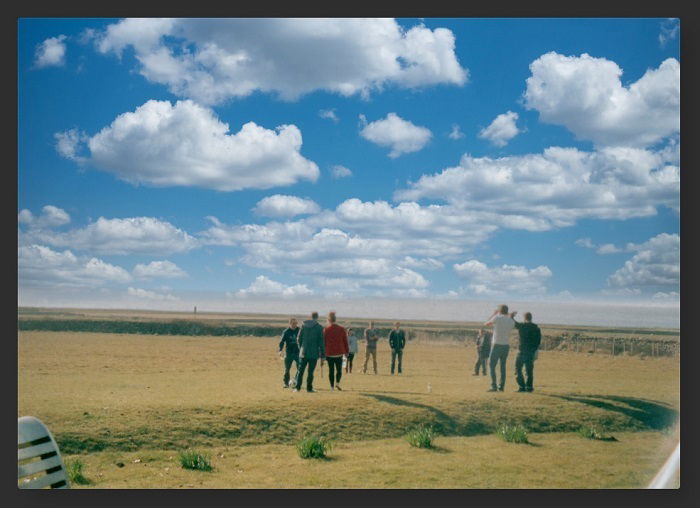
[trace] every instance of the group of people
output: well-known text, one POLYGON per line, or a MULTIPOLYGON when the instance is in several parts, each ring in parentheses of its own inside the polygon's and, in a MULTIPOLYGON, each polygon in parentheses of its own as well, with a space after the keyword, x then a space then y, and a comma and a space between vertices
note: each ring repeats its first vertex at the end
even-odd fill
MULTIPOLYGON (((290 318, 289 327, 284 330, 279 345, 279 353, 284 359, 283 388, 293 386, 296 393, 301 390, 306 372, 306 392, 313 392, 314 372, 319 361, 328 363, 330 390, 342 390, 340 386, 343 370, 347 373, 352 373, 354 356, 358 353, 359 338, 352 328, 338 325, 335 312, 328 312, 327 326, 323 327, 318 321, 318 312, 312 312, 311 317, 299 326, 296 318, 290 318), (290 372, 292 364, 296 364, 296 375, 292 382, 290 372)), ((531 312, 525 312, 523 323, 515 320, 516 311, 509 313, 507 305, 499 305, 479 331, 477 337, 477 359, 474 369, 474 375, 478 376, 480 369, 485 376, 487 364, 491 375, 491 392, 504 391, 506 374, 506 362, 510 347, 510 333, 514 328, 518 330, 520 342, 515 362, 515 376, 519 392, 533 392, 534 365, 541 340, 541 330, 532 320, 531 312), (500 372, 500 382, 497 378, 497 365, 500 372)), ((391 375, 398 368, 398 374, 402 373, 403 352, 406 342, 406 335, 400 327, 400 322, 395 322, 387 338, 391 351, 391 375)), ((368 364, 371 357, 374 374, 378 374, 377 363, 377 344, 381 336, 371 320, 363 335, 366 346, 363 373, 367 373, 368 364)))
POLYGON ((516 328, 519 334, 519 349, 515 364, 516 381, 519 387, 517 392, 533 392, 534 366, 541 340, 541 330, 532 320, 532 315, 529 311, 524 314, 524 322, 515 321, 516 310, 508 314, 508 305, 500 305, 484 325, 492 330, 480 329, 477 338, 477 359, 474 369, 474 375, 478 376, 480 368, 485 376, 487 362, 491 377, 491 392, 504 391, 506 370, 506 362, 509 352, 509 340, 511 331, 516 328), (496 366, 500 365, 500 382, 497 383, 496 366), (523 367, 526 371, 523 377, 523 367))
MULTIPOLYGON (((284 330, 279 345, 279 353, 284 360, 283 388, 294 386, 293 391, 298 392, 302 389, 304 373, 306 373, 306 392, 313 392, 314 371, 319 360, 328 363, 328 373, 331 391, 341 389, 340 384, 343 369, 347 373, 352 373, 354 355, 358 352, 359 339, 352 328, 338 325, 335 312, 329 312, 327 319, 327 326, 323 327, 318 321, 318 312, 312 312, 310 319, 304 321, 299 328, 297 318, 290 318, 289 327, 284 330), (291 364, 296 364, 296 375, 291 384, 291 364)), ((402 373, 403 350, 406 343, 405 333, 400 327, 400 322, 395 322, 388 338, 392 353, 391 358, 391 372, 393 376, 398 359, 398 374, 402 373)), ((377 365, 377 343, 380 338, 379 332, 374 326, 374 321, 370 321, 368 328, 364 330, 364 338, 366 345, 363 373, 367 373, 368 362, 371 356, 375 376, 378 372, 377 365)))

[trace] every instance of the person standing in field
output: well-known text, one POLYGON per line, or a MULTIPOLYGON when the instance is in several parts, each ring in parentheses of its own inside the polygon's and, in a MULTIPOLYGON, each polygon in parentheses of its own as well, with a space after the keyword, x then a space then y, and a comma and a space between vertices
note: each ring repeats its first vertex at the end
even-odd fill
POLYGON ((483 326, 493 327, 493 333, 492 344, 489 359, 489 368, 491 376, 491 387, 488 391, 492 392, 499 391, 504 391, 506 370, 506 362, 509 350, 509 341, 510 333, 513 329, 515 325, 512 315, 508 316, 508 305, 502 304, 497 308, 489 319, 483 326), (500 361, 500 383, 497 384, 496 373, 496 366, 500 361))
POLYGON ((349 352, 347 356, 345 371, 347 373, 352 373, 352 369, 353 361, 355 355, 358 351, 358 339, 356 334, 352 328, 348 327, 347 332, 349 352))
POLYGON ((319 358, 323 359, 325 356, 325 346, 323 336, 323 328, 318 322, 318 312, 312 312, 311 319, 304 321, 299 330, 297 341, 300 353, 299 354, 300 359, 294 392, 298 392, 301 388, 305 370, 308 364, 309 371, 308 372, 306 386, 307 392, 316 392, 313 388, 313 376, 316 365, 319 358))
POLYGON ((398 374, 402 374, 402 356, 406 341, 404 331, 400 329, 400 322, 394 322, 394 328, 390 331, 388 339, 391 350, 391 375, 394 375, 396 359, 398 358, 398 374))
POLYGON ((284 330, 279 345, 279 354, 281 358, 282 356, 283 347, 285 349, 284 360, 283 389, 289 387, 290 375, 290 369, 293 362, 296 366, 296 371, 299 372, 299 350, 297 342, 297 338, 299 331, 296 318, 290 318, 289 323, 289 327, 284 330))
MULTIPOLYGON (((524 322, 522 323, 515 321, 515 326, 518 330, 520 339, 519 350, 515 363, 516 380, 519 386, 518 392, 533 392, 533 386, 534 362, 541 340, 541 331, 539 327, 532 322, 532 315, 529 311, 524 314, 524 322), (526 373, 526 378, 524 378, 522 371, 524 365, 526 373)), ((513 311, 512 316, 517 313, 513 311)))
POLYGON ((369 321, 369 327, 364 332, 364 338, 366 342, 366 352, 363 373, 367 373, 367 366, 370 356, 372 356, 375 376, 378 372, 377 367, 376 353, 377 349, 377 343, 379 339, 379 335, 377 331, 374 327, 374 321, 369 321))
POLYGON ((325 350, 325 356, 328 364, 330 387, 331 391, 335 389, 342 391, 339 383, 342 376, 342 362, 343 356, 349 354, 349 348, 346 329, 336 323, 336 313, 332 311, 328 315, 328 326, 323 330, 323 334, 325 350))
POLYGON ((492 332, 481 328, 478 333, 476 342, 477 354, 477 360, 474 369, 474 376, 478 376, 480 368, 485 376, 486 374, 486 366, 488 362, 492 341, 492 332))

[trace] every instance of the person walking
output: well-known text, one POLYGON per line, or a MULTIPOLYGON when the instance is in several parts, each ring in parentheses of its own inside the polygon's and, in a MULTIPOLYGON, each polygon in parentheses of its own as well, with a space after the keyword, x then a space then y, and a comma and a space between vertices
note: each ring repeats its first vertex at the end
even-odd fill
POLYGON ((328 315, 328 326, 323 330, 323 334, 325 350, 325 356, 328 364, 330 387, 331 392, 335 389, 342 391, 339 383, 342 376, 342 362, 343 356, 349 354, 349 348, 346 329, 336 323, 336 313, 332 311, 328 315))
POLYGON ((364 332, 364 338, 366 342, 366 352, 363 373, 367 373, 367 366, 370 356, 373 358, 373 366, 375 375, 378 373, 377 368, 376 351, 377 353, 377 343, 379 339, 379 335, 377 331, 374 327, 374 321, 370 321, 369 326, 364 332))
POLYGON ((290 379, 290 371, 292 363, 296 364, 296 370, 298 373, 299 367, 299 350, 297 342, 297 338, 299 331, 296 318, 290 318, 289 323, 289 327, 284 330, 279 345, 279 356, 284 358, 283 388, 288 388, 290 379), (285 353, 283 357, 283 347, 285 349, 285 353))
MULTIPOLYGON (((534 372, 534 363, 541 340, 541 331, 538 325, 532 322, 532 315, 529 311, 524 314, 524 322, 519 322, 515 321, 515 326, 519 333, 519 351, 515 363, 516 380, 519 387, 518 392, 531 392, 535 389, 533 388, 534 372), (523 367, 525 367, 526 374, 526 378, 523 377, 523 367)), ((512 317, 516 314, 514 311, 512 317)))
POLYGON ((325 356, 325 346, 323 336, 323 328, 318 322, 318 312, 312 312, 311 319, 304 321, 299 330, 297 341, 300 350, 299 355, 300 359, 294 392, 298 392, 301 388, 305 370, 308 364, 308 370, 306 386, 307 392, 316 392, 313 388, 313 382, 314 372, 318 359, 323 359, 325 356))
POLYGON ((395 362, 398 357, 398 374, 402 374, 402 356, 406 341, 404 331, 400 329, 400 322, 394 322, 394 327, 389 334, 389 343, 391 350, 391 375, 393 375, 395 370, 395 362))
POLYGON ((509 351, 509 341, 510 333, 513 329, 515 325, 512 315, 508 316, 508 306, 502 303, 494 312, 484 326, 493 327, 493 333, 492 344, 489 359, 489 368, 491 376, 491 387, 488 391, 492 392, 499 391, 504 391, 506 370, 506 362, 509 351), (496 366, 500 361, 500 383, 496 383, 496 366))
POLYGON ((492 332, 481 328, 478 333, 476 342, 477 356, 477 360, 474 369, 474 376, 478 376, 480 367, 485 377, 492 341, 492 332))
POLYGON ((347 373, 352 373, 353 360, 355 355, 358 351, 358 340, 357 336, 355 332, 351 327, 346 327, 347 333, 349 351, 346 362, 345 371, 347 373))

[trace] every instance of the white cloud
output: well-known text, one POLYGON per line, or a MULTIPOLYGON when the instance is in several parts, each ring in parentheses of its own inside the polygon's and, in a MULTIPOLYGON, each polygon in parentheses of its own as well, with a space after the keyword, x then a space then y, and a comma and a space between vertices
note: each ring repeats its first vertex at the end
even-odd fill
POLYGON ((599 146, 627 146, 646 147, 680 132, 680 63, 672 57, 663 61, 657 69, 650 69, 637 81, 625 87, 620 80, 623 71, 615 62, 602 58, 596 58, 584 53, 579 57, 561 55, 551 51, 530 64, 531 75, 527 80, 527 88, 524 93, 525 107, 538 111, 543 122, 565 126, 579 138, 592 141, 599 146))
MULTIPOLYGON (((386 118, 369 123, 364 126, 360 132, 362 137, 378 145, 392 148, 389 157, 396 158, 403 154, 415 152, 420 150, 425 147, 432 137, 431 131, 424 127, 417 126, 412 123, 401 118, 396 113, 390 112, 386 118)), ((360 120, 364 120, 363 116, 360 120)))
POLYGON ((78 155, 77 152, 90 140, 86 134, 75 129, 71 129, 67 131, 55 133, 54 136, 56 143, 55 147, 58 153, 65 158, 81 163, 85 161, 85 158, 78 155))
POLYGON ((456 140, 463 138, 464 138, 464 134, 462 133, 459 125, 457 124, 452 124, 452 129, 449 135, 447 136, 451 139, 456 140))
MULTIPOLYGON (((126 181, 136 184, 142 183, 157 186, 192 186, 224 191, 232 191, 251 188, 260 189, 293 184, 302 179, 315 181, 320 173, 316 164, 304 158, 299 151, 302 144, 301 132, 295 125, 281 125, 274 131, 259 126, 252 122, 245 123, 237 134, 228 134, 229 126, 217 119, 213 111, 189 101, 180 101, 173 105, 167 101, 150 100, 134 111, 121 114, 109 125, 88 140, 90 155, 89 162, 100 169, 109 172, 126 181)), ((63 155, 69 156, 75 151, 67 141, 68 148, 63 147, 63 155)))
POLYGON ((411 268, 423 269, 430 270, 439 270, 444 268, 444 263, 440 262, 440 261, 433 258, 414 258, 410 256, 405 256, 401 262, 401 265, 411 268))
POLYGON ((133 270, 133 275, 140 278, 183 278, 187 277, 187 273, 180 268, 175 264, 167 260, 161 261, 154 261, 148 264, 137 264, 133 270))
POLYGON ((624 248, 618 247, 611 243, 599 245, 594 244, 590 238, 582 238, 575 241, 578 246, 590 249, 595 249, 597 253, 602 255, 609 254, 614 254, 632 250, 634 249, 634 244, 629 244, 624 248))
POLYGON ((167 293, 161 293, 138 288, 129 287, 127 291, 129 296, 134 296, 141 299, 152 300, 177 301, 180 299, 171 294, 167 293))
POLYGON ((291 217, 304 214, 314 214, 320 212, 320 207, 312 200, 308 199, 304 199, 294 196, 275 194, 277 195, 268 196, 259 201, 253 210, 256 214, 264 216, 279 218, 280 217, 291 217))
POLYGON ((91 223, 85 227, 64 232, 59 232, 44 230, 30 230, 20 235, 20 242, 25 244, 30 243, 42 243, 57 247, 70 247, 74 249, 103 254, 121 255, 126 254, 145 254, 158 255, 180 252, 186 252, 199 246, 198 241, 187 233, 177 228, 168 222, 149 217, 139 217, 119 219, 108 219, 101 217, 95 222, 91 223))
POLYGON ((77 256, 69 250, 59 252, 42 245, 32 244, 18 247, 18 282, 20 286, 50 286, 95 287, 109 282, 116 283, 128 282, 132 279, 128 272, 120 267, 106 263, 98 258, 77 256))
POLYGON ((658 292, 653 295, 652 298, 656 300, 676 300, 680 299, 680 294, 677 292, 672 291, 670 292, 658 292))
POLYGON ((56 37, 52 37, 45 40, 41 43, 37 45, 35 52, 34 67, 39 68, 50 66, 63 66, 65 62, 66 46, 64 42, 68 37, 62 34, 56 37))
POLYGON ((27 225, 32 228, 46 228, 62 226, 70 222, 70 215, 63 209, 51 205, 47 205, 42 208, 42 213, 39 217, 35 217, 30 210, 24 209, 18 213, 18 223, 27 225))
POLYGON ((468 290, 475 295, 491 295, 516 294, 526 296, 534 294, 542 294, 546 292, 545 282, 553 275, 549 268, 545 266, 539 266, 533 269, 529 269, 523 266, 506 265, 490 268, 485 264, 473 259, 460 264, 454 264, 453 268, 457 275, 469 281, 468 290))
POLYGON ((504 227, 534 230, 542 230, 572 225, 581 218, 623 219, 656 215, 656 206, 664 205, 679 211, 680 185, 680 168, 667 162, 667 151, 656 152, 631 148, 607 148, 594 152, 584 152, 574 148, 549 147, 541 154, 531 154, 498 158, 463 156, 459 166, 446 169, 439 173, 423 175, 417 182, 409 183, 409 188, 395 192, 394 197, 400 200, 441 199, 462 210, 491 212, 499 216, 494 223, 504 227))
POLYGON ((661 47, 665 47, 668 42, 676 39, 680 29, 680 20, 677 18, 669 18, 661 22, 660 26, 659 41, 661 47))
POLYGON ((331 108, 331 109, 324 110, 320 110, 318 115, 322 118, 332 120, 336 124, 339 120, 335 112, 335 108, 331 108))
POLYGON ((521 132, 517 127, 516 122, 519 118, 518 114, 511 111, 498 115, 489 126, 481 130, 479 134, 480 138, 489 140, 493 145, 500 147, 504 146, 514 137, 521 132))
POLYGON ((313 294, 313 291, 308 288, 306 284, 300 284, 291 286, 287 286, 281 283, 272 280, 263 275, 259 275, 248 288, 237 291, 234 295, 238 297, 261 296, 275 296, 286 297, 307 296, 313 294))
POLYGON ((576 245, 586 248, 592 249, 596 248, 595 244, 592 242, 590 238, 580 238, 582 239, 577 239, 575 242, 576 245))
POLYGON ((648 290, 655 289, 665 292, 676 291, 680 283, 680 235, 663 233, 652 238, 643 244, 636 246, 637 253, 608 278, 608 285, 612 288, 618 288, 634 290, 638 291, 644 289, 648 290))
POLYGON ((98 51, 120 55, 126 47, 133 47, 142 75, 149 81, 165 85, 175 95, 191 98, 202 104, 216 104, 233 97, 245 97, 256 91, 275 92, 285 99, 291 100, 316 90, 325 90, 347 96, 358 94, 367 98, 370 92, 391 84, 411 88, 447 83, 461 85, 467 81, 467 70, 460 66, 455 53, 455 39, 452 31, 442 28, 431 30, 420 24, 405 31, 394 19, 262 18, 197 18, 163 19, 149 18, 145 19, 125 19, 109 26, 97 39, 98 51))
POLYGON ((331 168, 331 173, 333 177, 337 179, 341 178, 350 177, 352 176, 352 171, 348 168, 344 166, 340 165, 336 165, 331 168))

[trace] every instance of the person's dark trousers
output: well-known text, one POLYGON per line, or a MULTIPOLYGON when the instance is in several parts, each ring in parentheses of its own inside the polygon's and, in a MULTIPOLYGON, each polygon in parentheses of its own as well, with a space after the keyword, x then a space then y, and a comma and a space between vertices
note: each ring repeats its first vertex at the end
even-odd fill
POLYGON ((519 352, 516 358, 515 365, 516 380, 521 390, 532 391, 533 387, 534 356, 534 352, 526 351, 519 351, 519 352), (524 366, 526 377, 525 379, 522 372, 524 366))
POLYGON ((503 391, 505 384, 506 366, 506 362, 509 350, 509 345, 501 345, 495 344, 492 348, 489 359, 489 368, 491 375, 492 389, 498 389, 503 391), (496 375, 496 365, 500 360, 500 384, 497 384, 496 375))
POLYGON ((350 353, 347 355, 346 368, 346 372, 352 373, 352 366, 353 360, 355 353, 350 353))
POLYGON ((480 368, 483 372, 483 375, 486 375, 486 368, 488 360, 488 356, 481 356, 481 354, 480 354, 477 359, 476 363, 474 367, 474 375, 478 375, 480 368))
POLYGON ((332 387, 340 382, 342 374, 342 356, 340 357, 327 357, 326 359, 328 363, 329 376, 330 386, 332 387))
POLYGON ((301 357, 299 364, 299 370, 297 375, 296 384, 296 389, 300 391, 304 374, 307 364, 309 368, 307 376, 307 391, 313 390, 313 378, 314 372, 318 359, 316 358, 307 358, 301 357))
POLYGON ((290 371, 292 363, 296 364, 297 373, 299 370, 299 359, 298 355, 289 355, 285 356, 284 361, 285 370, 284 372, 283 381, 285 386, 289 386, 290 376, 290 371))
POLYGON ((391 374, 394 374, 395 368, 396 359, 398 358, 398 373, 401 374, 402 372, 402 355, 403 351, 401 350, 392 350, 391 355, 391 374))

